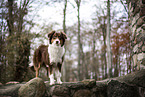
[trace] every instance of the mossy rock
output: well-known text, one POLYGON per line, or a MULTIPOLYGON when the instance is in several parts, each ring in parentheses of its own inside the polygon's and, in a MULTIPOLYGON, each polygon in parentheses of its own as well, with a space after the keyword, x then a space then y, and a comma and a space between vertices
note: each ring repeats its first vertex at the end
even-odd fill
POLYGON ((40 78, 35 78, 31 80, 24 85, 20 87, 19 91, 18 92, 19 97, 42 97, 44 94, 46 90, 46 87, 43 80, 40 78))

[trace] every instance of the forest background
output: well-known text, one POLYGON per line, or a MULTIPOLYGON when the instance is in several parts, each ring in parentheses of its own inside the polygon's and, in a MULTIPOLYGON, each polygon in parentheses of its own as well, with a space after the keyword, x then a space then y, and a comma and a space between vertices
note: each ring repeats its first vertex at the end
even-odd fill
MULTIPOLYGON (((63 30, 67 34, 68 38, 66 43, 66 47, 65 60, 62 69, 62 77, 63 81, 72 82, 79 81, 85 79, 93 79, 100 80, 105 79, 109 77, 116 77, 125 75, 132 72, 134 68, 131 61, 132 52, 131 54, 131 32, 129 28, 129 22, 128 17, 129 17, 126 0, 90 0, 1 0, 0 3, 0 40, 0 83, 6 83, 10 81, 17 81, 21 82, 30 80, 30 79, 35 77, 35 74, 30 68, 33 64, 32 60, 34 51, 41 44, 48 44, 47 33, 53 30, 63 30), (110 2, 110 31, 111 59, 112 63, 111 66, 108 66, 107 53, 107 43, 106 39, 107 35, 107 16, 108 18, 107 9, 108 9, 107 4, 108 1, 110 2), (109 68, 111 71, 110 73, 109 68)), ((42 68, 39 75, 41 77, 45 80, 49 80, 46 74, 46 70, 42 68)))

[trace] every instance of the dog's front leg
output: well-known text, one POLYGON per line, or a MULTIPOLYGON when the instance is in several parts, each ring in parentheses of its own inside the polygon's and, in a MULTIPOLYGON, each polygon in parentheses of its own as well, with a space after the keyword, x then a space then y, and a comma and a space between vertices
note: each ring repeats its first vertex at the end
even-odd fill
POLYGON ((61 68, 62 64, 60 63, 58 63, 57 66, 57 68, 55 72, 57 80, 58 85, 59 84, 62 84, 61 77, 61 68))
POLYGON ((55 84, 54 79, 54 75, 52 74, 51 73, 49 77, 50 79, 50 85, 51 85, 55 84))
POLYGON ((53 71, 53 66, 51 64, 50 67, 48 68, 50 68, 49 72, 50 84, 51 85, 55 84, 53 71))
POLYGON ((57 82, 58 84, 62 84, 61 78, 61 74, 58 69, 55 71, 56 79, 57 77, 57 82))

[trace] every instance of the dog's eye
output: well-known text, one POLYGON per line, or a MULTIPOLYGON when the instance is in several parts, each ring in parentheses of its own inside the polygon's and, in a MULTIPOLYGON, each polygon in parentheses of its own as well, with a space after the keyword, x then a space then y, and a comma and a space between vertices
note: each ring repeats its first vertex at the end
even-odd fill
POLYGON ((54 36, 53 39, 56 39, 56 36, 54 36))
POLYGON ((57 37, 61 40, 62 39, 61 36, 57 37))

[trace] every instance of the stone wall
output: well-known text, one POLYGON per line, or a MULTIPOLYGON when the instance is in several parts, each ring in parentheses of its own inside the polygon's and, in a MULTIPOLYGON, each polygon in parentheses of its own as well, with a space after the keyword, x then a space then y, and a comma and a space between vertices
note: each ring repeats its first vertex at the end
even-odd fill
POLYGON ((115 78, 103 80, 104 81, 96 81, 93 79, 87 79, 79 82, 73 83, 64 82, 64 83, 60 85, 58 84, 53 85, 49 85, 49 81, 45 82, 40 78, 35 78, 30 80, 29 82, 25 83, 9 85, 0 85, 0 97, 145 97, 144 88, 145 90, 145 80, 144 82, 145 76, 145 70, 143 70, 124 76, 115 78))
POLYGON ((132 56, 133 60, 134 68, 137 68, 138 70, 144 68, 145 70, 145 0, 127 0, 129 8, 129 12, 130 26, 132 34, 132 44, 133 50, 132 49, 133 58, 132 56))

